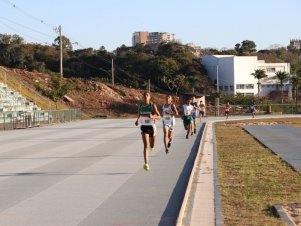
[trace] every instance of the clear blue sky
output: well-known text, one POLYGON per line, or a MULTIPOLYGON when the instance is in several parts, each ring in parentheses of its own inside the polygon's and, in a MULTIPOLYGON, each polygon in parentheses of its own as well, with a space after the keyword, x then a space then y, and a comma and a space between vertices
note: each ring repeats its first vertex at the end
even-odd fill
POLYGON ((174 33, 176 38, 185 44, 191 42, 204 48, 211 47, 219 49, 224 48, 234 48, 236 43, 240 43, 244 40, 253 40, 257 46, 257 50, 269 48, 272 44, 279 44, 285 46, 289 45, 289 40, 294 38, 301 39, 300 23, 301 19, 301 0, 252 0, 246 1, 238 0, 147 0, 70 0, 0 0, 0 34, 18 34, 25 38, 25 42, 46 43, 52 43, 57 34, 51 28, 62 24, 63 35, 67 36, 73 42, 77 42, 81 45, 73 47, 78 48, 91 47, 97 49, 103 45, 110 52, 123 44, 131 46, 132 33, 136 31, 167 32, 174 33), (29 27, 33 30, 25 29, 24 26, 29 27))

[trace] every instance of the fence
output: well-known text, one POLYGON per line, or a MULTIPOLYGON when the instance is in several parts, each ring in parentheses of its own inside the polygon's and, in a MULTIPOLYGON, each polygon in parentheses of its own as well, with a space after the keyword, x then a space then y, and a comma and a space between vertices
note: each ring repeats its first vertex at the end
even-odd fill
POLYGON ((67 109, 65 110, 49 110, 26 112, 20 111, 8 112, 4 112, 0 113, 0 130, 24 129, 26 128, 37 127, 42 125, 46 125, 56 123, 62 123, 71 121, 80 120, 81 118, 81 109, 67 109))
MULTIPOLYGON (((301 113, 301 105, 299 104, 263 104, 261 105, 256 105, 256 114, 297 114, 301 113)), ((229 114, 234 115, 240 115, 249 114, 251 113, 248 105, 232 105, 229 114)), ((206 115, 209 116, 223 116, 224 114, 224 106, 222 105, 218 107, 220 108, 218 110, 216 106, 210 106, 206 107, 206 115)))
MULTIPOLYGON (((88 118, 98 118, 119 117, 136 117, 138 110, 138 104, 117 105, 113 105, 115 106, 104 108, 86 108, 82 109, 82 113, 88 118)), ((297 114, 301 113, 301 105, 291 104, 264 104, 256 106, 256 114, 297 114)), ((250 110, 248 105, 232 105, 229 113, 232 115, 242 115, 251 114, 250 110)), ((224 116, 224 106, 220 104, 219 109, 219 113, 216 106, 206 106, 206 116, 224 116)), ((179 112, 180 116, 182 114, 181 107, 178 107, 179 112)), ((158 110, 161 112, 162 107, 158 104, 158 110)))

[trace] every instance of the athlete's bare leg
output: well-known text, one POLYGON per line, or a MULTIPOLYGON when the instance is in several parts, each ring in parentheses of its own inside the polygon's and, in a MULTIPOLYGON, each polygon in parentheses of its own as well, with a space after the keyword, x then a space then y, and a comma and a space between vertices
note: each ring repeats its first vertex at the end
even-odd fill
POLYGON ((143 152, 144 156, 144 160, 145 164, 148 164, 148 144, 150 140, 149 134, 142 133, 142 138, 144 146, 144 150, 143 152))
POLYGON ((163 140, 164 138, 163 142, 164 140, 165 149, 167 149, 167 139, 168 133, 169 135, 168 129, 169 128, 165 127, 163 128, 164 136, 163 140))
POLYGON ((149 137, 150 147, 152 149, 153 149, 155 145, 156 138, 154 135, 153 137, 149 137))
POLYGON ((168 137, 170 143, 172 140, 172 130, 169 130, 168 133, 168 137))
POLYGON ((196 119, 193 119, 193 123, 194 129, 193 131, 195 135, 196 133, 196 119))

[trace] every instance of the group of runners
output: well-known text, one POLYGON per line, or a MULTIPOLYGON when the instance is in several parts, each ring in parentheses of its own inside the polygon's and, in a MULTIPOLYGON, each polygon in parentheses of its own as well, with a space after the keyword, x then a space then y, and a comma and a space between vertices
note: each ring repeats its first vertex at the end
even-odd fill
MULTIPOLYGON (((150 101, 151 97, 149 92, 145 92, 143 96, 143 103, 140 104, 138 110, 138 115, 137 119, 135 123, 136 126, 140 125, 141 132, 143 144, 144 164, 143 168, 147 171, 149 170, 148 157, 148 147, 152 152, 154 149, 156 138, 156 121, 162 119, 163 124, 163 128, 164 138, 163 138, 166 154, 168 154, 172 143, 173 137, 173 131, 175 124, 175 118, 179 113, 175 105, 172 101, 172 96, 167 94, 165 102, 161 109, 162 117, 158 109, 157 105, 150 101)), ((200 119, 204 116, 205 106, 201 101, 199 105, 195 100, 195 96, 191 98, 188 98, 183 106, 183 113, 182 117, 185 130, 187 131, 186 135, 186 139, 188 139, 190 135, 196 134, 196 120, 200 115, 200 119)))
MULTIPOLYGON (((256 105, 254 100, 253 99, 249 105, 249 110, 253 118, 255 117, 256 109, 256 105)), ((228 119, 230 111, 230 110, 232 107, 229 103, 228 101, 224 106, 225 113, 226 119, 228 119)))

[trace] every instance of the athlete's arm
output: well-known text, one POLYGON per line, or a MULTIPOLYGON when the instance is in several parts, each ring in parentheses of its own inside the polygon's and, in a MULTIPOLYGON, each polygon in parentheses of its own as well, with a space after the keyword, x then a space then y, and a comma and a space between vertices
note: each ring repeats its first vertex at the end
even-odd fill
POLYGON ((140 117, 141 115, 139 113, 137 120, 135 121, 135 125, 138 126, 140 117))
POLYGON ((171 106, 172 106, 173 114, 174 115, 178 115, 178 112, 176 107, 173 103, 171 106))
POLYGON ((156 104, 153 104, 153 108, 155 115, 152 115, 152 119, 153 118, 157 119, 161 117, 161 116, 157 108, 156 104))

